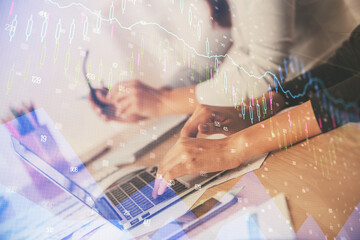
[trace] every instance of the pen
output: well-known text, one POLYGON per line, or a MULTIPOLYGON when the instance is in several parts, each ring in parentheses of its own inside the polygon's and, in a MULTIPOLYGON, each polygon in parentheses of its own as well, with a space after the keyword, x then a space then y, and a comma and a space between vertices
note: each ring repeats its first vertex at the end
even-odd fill
POLYGON ((87 76, 86 69, 86 63, 88 58, 89 52, 90 51, 86 51, 86 54, 84 58, 83 65, 83 73, 85 77, 86 82, 90 90, 90 94, 92 99, 95 104, 101 108, 102 113, 106 115, 110 118, 112 119, 116 119, 116 109, 114 105, 102 102, 103 101, 100 101, 96 95, 97 91, 104 96, 106 96, 108 93, 109 89, 105 88, 104 86, 104 84, 102 89, 95 89, 91 84, 87 76))
POLYGON ((248 221, 248 232, 251 240, 252 239, 259 239, 261 238, 258 222, 258 215, 256 213, 252 213, 249 217, 247 223, 248 221))

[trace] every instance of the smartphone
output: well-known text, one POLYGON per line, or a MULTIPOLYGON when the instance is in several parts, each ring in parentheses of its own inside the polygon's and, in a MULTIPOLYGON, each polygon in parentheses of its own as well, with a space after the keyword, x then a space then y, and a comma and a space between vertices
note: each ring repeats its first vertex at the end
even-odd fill
POLYGON ((191 210, 190 210, 183 215, 178 218, 173 222, 165 226, 152 236, 160 237, 159 236, 163 239, 177 239, 214 217, 228 208, 238 202, 238 198, 232 194, 226 193, 221 199, 217 199, 215 196, 207 200, 203 203, 191 210), (182 228, 174 232, 169 229, 174 229, 170 226, 173 224, 177 224, 182 228))
POLYGON ((86 82, 90 89, 90 93, 94 103, 98 106, 99 106, 103 114, 107 116, 110 119, 116 119, 116 109, 114 105, 105 103, 99 100, 96 94, 97 91, 105 97, 108 93, 109 90, 106 88, 105 87, 98 89, 93 88, 87 75, 86 68, 86 63, 88 58, 89 52, 87 49, 83 64, 83 73, 85 77, 86 82))

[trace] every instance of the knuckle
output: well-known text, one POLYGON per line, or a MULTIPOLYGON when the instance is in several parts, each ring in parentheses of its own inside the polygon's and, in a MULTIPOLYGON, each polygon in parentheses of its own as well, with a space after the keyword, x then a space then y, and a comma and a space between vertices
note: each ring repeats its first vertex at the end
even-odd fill
POLYGON ((193 169, 195 165, 195 163, 194 165, 195 161, 192 161, 190 158, 190 160, 185 162, 184 165, 185 166, 181 169, 185 169, 184 171, 188 172, 192 170, 190 169, 193 169))
POLYGON ((166 174, 165 178, 166 176, 166 181, 169 181, 174 178, 173 177, 175 174, 175 170, 174 169, 170 169, 166 174))
POLYGON ((169 183, 172 179, 173 181, 177 176, 177 171, 176 169, 178 168, 172 168, 174 169, 170 169, 167 173, 167 177, 166 175, 167 179, 166 179, 169 183))

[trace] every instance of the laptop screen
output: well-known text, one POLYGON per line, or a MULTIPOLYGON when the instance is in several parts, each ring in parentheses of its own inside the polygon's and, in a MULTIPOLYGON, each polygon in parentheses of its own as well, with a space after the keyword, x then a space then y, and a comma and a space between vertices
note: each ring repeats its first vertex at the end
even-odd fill
POLYGON ((12 141, 14 148, 15 152, 29 164, 38 171, 40 172, 50 180, 63 189, 91 208, 95 208, 95 203, 94 199, 91 194, 82 188, 77 184, 54 168, 49 164, 34 153, 12 136, 12 141))

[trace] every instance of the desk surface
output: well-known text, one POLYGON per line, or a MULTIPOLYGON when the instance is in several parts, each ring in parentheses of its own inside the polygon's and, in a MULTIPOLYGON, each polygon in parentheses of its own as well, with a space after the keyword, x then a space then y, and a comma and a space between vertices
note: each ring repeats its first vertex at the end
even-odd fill
MULTIPOLYGON (((351 123, 332 131, 315 137, 295 145, 285 150, 275 152, 270 155, 260 169, 254 171, 257 176, 271 197, 281 192, 285 193, 289 207, 295 231, 297 232, 310 214, 313 217, 326 236, 331 239, 335 237, 343 226, 360 201, 360 125, 351 123)), ((136 164, 150 166, 161 160, 164 155, 168 150, 176 141, 178 134, 175 135, 137 161, 136 164)), ((204 193, 200 200, 211 196, 218 191, 231 189, 242 177, 238 177, 229 181, 211 188, 204 193)))

